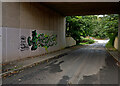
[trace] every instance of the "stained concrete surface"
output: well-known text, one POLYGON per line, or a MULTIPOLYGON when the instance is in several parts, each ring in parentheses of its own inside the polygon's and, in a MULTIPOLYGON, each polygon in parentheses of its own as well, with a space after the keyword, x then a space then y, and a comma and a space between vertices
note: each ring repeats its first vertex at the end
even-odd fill
POLYGON ((101 43, 97 42, 97 43, 90 45, 84 46, 78 49, 71 51, 66 55, 56 59, 54 59, 50 61, 45 63, 39 64, 33 67, 24 69, 24 70, 17 74, 3 78, 3 84, 58 84, 58 86, 61 84, 82 84, 79 86, 93 86, 96 84, 102 84, 106 84, 106 85, 99 85, 101 86, 118 86, 118 66, 117 68, 116 63, 114 60, 105 49, 104 47, 105 43, 101 43), (85 85, 86 84, 88 85, 85 85))

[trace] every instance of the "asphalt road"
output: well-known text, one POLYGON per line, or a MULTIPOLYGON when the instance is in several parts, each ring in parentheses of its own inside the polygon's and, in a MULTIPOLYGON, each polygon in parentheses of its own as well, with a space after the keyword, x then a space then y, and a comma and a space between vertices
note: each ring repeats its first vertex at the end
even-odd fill
MULTIPOLYGON (((118 84, 118 68, 114 60, 108 53, 105 49, 104 47, 104 43, 95 43, 95 44, 84 46, 78 49, 74 50, 70 52, 66 55, 59 58, 55 59, 52 60, 47 63, 39 64, 33 67, 27 68, 20 72, 20 73, 9 76, 5 78, 3 78, 3 84, 59 84, 57 85, 61 84, 118 84)), ((112 85, 114 86, 116 85, 112 85)))

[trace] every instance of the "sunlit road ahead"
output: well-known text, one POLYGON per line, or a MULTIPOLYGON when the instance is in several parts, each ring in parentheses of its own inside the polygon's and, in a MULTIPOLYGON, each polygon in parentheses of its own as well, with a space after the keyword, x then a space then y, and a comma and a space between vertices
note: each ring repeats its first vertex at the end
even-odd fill
POLYGON ((78 49, 72 51, 67 54, 69 55, 66 55, 58 59, 51 60, 50 62, 42 64, 29 68, 26 69, 18 74, 13 75, 4 79, 3 78, 3 83, 6 84, 66 84, 70 83, 75 84, 118 84, 118 67, 117 67, 115 62, 105 49, 104 47, 106 40, 103 41, 97 40, 97 42, 91 45, 87 45, 83 46, 78 49))

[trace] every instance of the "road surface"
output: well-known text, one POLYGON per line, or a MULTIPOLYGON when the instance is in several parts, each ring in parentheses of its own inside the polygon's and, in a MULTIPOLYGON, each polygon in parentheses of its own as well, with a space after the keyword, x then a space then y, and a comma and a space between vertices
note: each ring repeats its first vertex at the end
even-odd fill
POLYGON ((105 49, 104 47, 105 43, 105 41, 102 42, 98 40, 99 41, 91 45, 87 45, 80 48, 72 51, 68 53, 68 54, 57 59, 54 59, 50 61, 47 63, 39 64, 36 66, 24 69, 23 71, 17 74, 3 78, 3 84, 59 84, 57 85, 62 84, 118 84, 118 68, 114 60, 108 53, 105 49))

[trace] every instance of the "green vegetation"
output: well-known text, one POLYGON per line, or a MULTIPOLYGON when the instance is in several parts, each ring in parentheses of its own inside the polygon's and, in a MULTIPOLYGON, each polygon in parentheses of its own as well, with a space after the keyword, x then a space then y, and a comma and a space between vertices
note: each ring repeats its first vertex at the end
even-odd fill
POLYGON ((81 38, 81 42, 79 43, 80 45, 91 44, 95 42, 94 40, 86 38, 81 38))
POLYGON ((111 45, 110 41, 104 46, 109 50, 110 50, 114 51, 112 50, 116 51, 116 48, 113 47, 113 45, 111 45))
POLYGON ((109 41, 105 46, 107 47, 105 48, 114 48, 109 41))
POLYGON ((119 34, 117 34, 118 32, 118 15, 116 14, 112 14, 110 15, 103 15, 103 17, 98 17, 97 15, 81 16, 67 16, 66 19, 66 36, 68 37, 70 36, 74 38, 74 41, 75 39, 77 44, 78 44, 82 42, 82 37, 86 38, 84 37, 88 36, 93 37, 101 39, 109 38, 110 40, 109 42, 112 47, 114 44, 115 37, 119 34))

